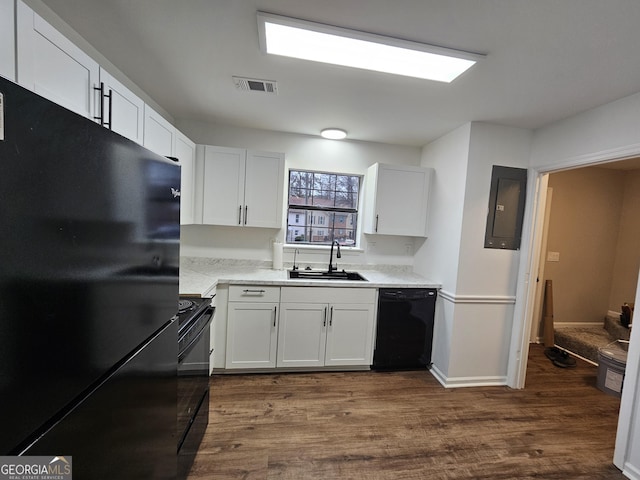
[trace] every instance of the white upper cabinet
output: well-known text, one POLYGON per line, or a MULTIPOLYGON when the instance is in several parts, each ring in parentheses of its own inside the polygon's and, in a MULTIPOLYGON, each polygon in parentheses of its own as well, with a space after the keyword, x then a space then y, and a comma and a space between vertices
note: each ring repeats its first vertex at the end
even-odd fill
POLYGON ((284 155, 280 153, 255 152, 248 150, 246 156, 244 195, 244 225, 249 226, 271 228, 282 228, 282 219, 284 180, 284 155))
POLYGON ((202 223, 213 225, 246 226, 272 228, 282 228, 282 220, 284 177, 284 155, 280 153, 254 152, 242 149, 208 146, 200 150, 203 154, 202 223))
POLYGON ((176 129, 175 134, 175 148, 174 155, 179 161, 181 168, 181 224, 192 224, 195 222, 194 207, 195 166, 196 144, 176 129))
POLYGON ((100 67, 100 80, 103 91, 101 102, 99 98, 96 116, 102 116, 102 121, 105 126, 115 132, 140 144, 144 142, 143 130, 144 122, 144 101, 117 80, 104 69, 100 67))
POLYGON ((21 2, 17 2, 17 79, 19 84, 52 101, 90 119, 95 119, 95 100, 98 96, 95 88, 99 83, 99 66, 96 62, 27 6, 21 2))
POLYGON ((175 127, 145 103, 144 110, 144 138, 143 145, 150 150, 165 157, 174 155, 175 143, 175 127))
POLYGON ((242 208, 244 201, 244 174, 246 150, 222 147, 204 146, 204 157, 202 219, 202 224, 219 225, 242 225, 242 208))
POLYGON ((381 164, 374 164, 367 170, 365 196, 364 234, 378 234, 423 237, 427 237, 429 191, 433 169, 427 168, 381 164))
POLYGON ((14 0, 0 0, 0 75, 10 80, 15 81, 15 68, 16 64, 15 53, 15 27, 14 20, 15 4, 14 0))

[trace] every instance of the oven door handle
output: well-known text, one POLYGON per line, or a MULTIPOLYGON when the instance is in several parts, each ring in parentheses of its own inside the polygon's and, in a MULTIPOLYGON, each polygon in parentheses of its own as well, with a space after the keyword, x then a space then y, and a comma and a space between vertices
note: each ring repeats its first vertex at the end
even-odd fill
POLYGON ((212 307, 205 315, 209 317, 205 323, 201 327, 198 332, 194 337, 182 351, 178 355, 178 363, 181 363, 184 359, 190 352, 201 337, 203 332, 211 323, 213 316, 214 310, 212 307))

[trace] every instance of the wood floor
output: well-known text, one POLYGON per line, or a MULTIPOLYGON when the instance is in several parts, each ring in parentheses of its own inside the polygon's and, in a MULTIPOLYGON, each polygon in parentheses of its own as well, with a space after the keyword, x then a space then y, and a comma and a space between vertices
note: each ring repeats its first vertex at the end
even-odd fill
POLYGON ((445 389, 427 372, 373 372, 220 376, 212 377, 211 419, 188 480, 215 479, 297 480, 312 479, 381 479, 625 479, 612 464, 619 400, 596 389, 597 368, 579 360, 576 369, 557 368, 545 357, 541 346, 532 345, 525 390, 512 390, 506 387, 489 387, 445 389))

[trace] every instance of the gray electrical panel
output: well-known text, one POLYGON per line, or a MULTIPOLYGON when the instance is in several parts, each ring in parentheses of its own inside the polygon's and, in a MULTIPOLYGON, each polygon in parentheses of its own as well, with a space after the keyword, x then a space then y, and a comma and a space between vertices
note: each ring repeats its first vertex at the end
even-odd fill
POLYGON ((516 250, 520 248, 526 193, 527 169, 499 166, 494 165, 492 171, 491 184, 485 238, 485 248, 507 249, 516 250))

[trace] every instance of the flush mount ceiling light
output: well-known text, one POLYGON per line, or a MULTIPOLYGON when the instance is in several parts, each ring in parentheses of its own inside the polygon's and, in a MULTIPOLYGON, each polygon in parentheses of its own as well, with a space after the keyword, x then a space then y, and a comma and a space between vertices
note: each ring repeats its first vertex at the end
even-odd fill
POLYGON ((326 128, 328 129, 323 129, 321 132, 321 136, 324 138, 337 140, 346 138, 347 134, 346 130, 335 128, 326 128))
POLYGON ((485 55, 445 48, 311 22, 262 12, 258 12, 258 26, 261 50, 265 53, 382 72, 445 82, 450 82, 472 66, 485 55))

